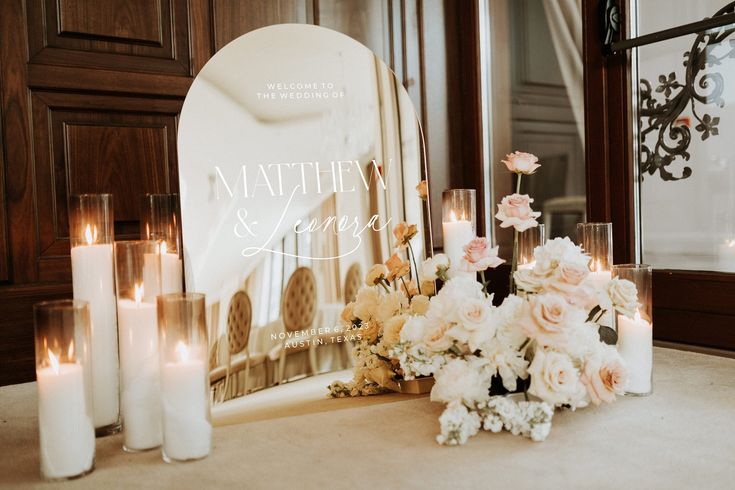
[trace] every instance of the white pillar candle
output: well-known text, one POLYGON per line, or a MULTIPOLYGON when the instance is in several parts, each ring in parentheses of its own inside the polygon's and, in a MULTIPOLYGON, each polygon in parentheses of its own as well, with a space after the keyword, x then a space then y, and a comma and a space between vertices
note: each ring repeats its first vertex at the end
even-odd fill
POLYGON ((113 251, 112 244, 93 244, 94 240, 87 225, 87 237, 88 245, 77 246, 71 249, 73 291, 74 299, 87 300, 90 305, 91 333, 91 357, 94 374, 92 379, 93 393, 94 424, 96 428, 109 426, 119 422, 119 400, 118 345, 113 266, 113 251))
POLYGON ((634 394, 647 394, 651 392, 652 356, 652 324, 641 317, 639 312, 636 312, 635 318, 631 319, 623 315, 618 315, 618 337, 617 348, 627 367, 629 375, 629 382, 626 392, 634 394))
POLYGON ((155 269, 157 265, 156 254, 144 254, 144 283, 147 289, 147 297, 154 298, 160 294, 174 293, 183 291, 183 271, 182 262, 176 253, 167 253, 165 241, 163 242, 160 249, 161 269, 161 290, 159 291, 158 281, 154 280, 157 276, 155 269))
POLYGON ((83 474, 91 470, 94 464, 95 444, 95 432, 91 412, 87 406, 82 366, 74 363, 60 363, 49 351, 50 366, 37 370, 38 406, 41 466, 43 475, 50 479, 61 479, 83 474))
POLYGON ((181 342, 177 348, 179 355, 179 361, 165 363, 162 368, 162 391, 164 439, 163 450, 165 459, 180 461, 203 458, 210 453, 212 430, 208 415, 209 408, 206 381, 206 369, 203 359, 189 359, 188 348, 181 342))
POLYGON ((124 446, 126 450, 144 450, 160 446, 162 441, 160 388, 158 342, 156 304, 142 302, 143 290, 136 288, 136 300, 118 300, 118 317, 120 336, 120 344, 122 391, 121 402, 124 433, 124 446))
MULTIPOLYGON (((442 223, 443 233, 444 252, 448 257, 450 261, 450 268, 448 272, 449 277, 457 277, 461 276, 474 277, 475 273, 462 270, 462 263, 465 253, 463 247, 475 238, 475 232, 469 220, 463 220, 451 219, 442 223)), ((453 214, 450 218, 456 218, 453 214)))

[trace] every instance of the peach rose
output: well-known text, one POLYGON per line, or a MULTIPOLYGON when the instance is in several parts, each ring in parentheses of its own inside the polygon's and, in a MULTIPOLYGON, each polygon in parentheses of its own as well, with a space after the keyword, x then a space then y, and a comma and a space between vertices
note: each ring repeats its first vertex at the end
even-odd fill
POLYGON ((610 403, 614 401, 617 395, 622 395, 628 380, 628 375, 621 358, 613 348, 605 349, 602 354, 595 355, 587 359, 581 379, 586 388, 591 402, 598 406, 603 402, 610 403))
POLYGON ((440 323, 432 327, 427 328, 423 340, 424 344, 431 350, 435 352, 440 352, 449 349, 453 344, 453 339, 446 334, 450 326, 444 323, 440 323))
POLYGON ((507 228, 513 226, 517 231, 521 232, 538 225, 536 219, 542 214, 539 212, 535 212, 531 209, 530 205, 534 200, 527 195, 517 194, 518 193, 504 197, 498 207, 498 211, 495 217, 501 221, 500 228, 507 228))
POLYGON ((541 346, 560 346, 566 342, 566 331, 582 321, 577 310, 571 307, 562 295, 548 293, 548 294, 535 295, 529 298, 522 324, 522 331, 528 337, 537 341, 541 346))
POLYGON ((397 254, 393 254, 386 262, 385 264, 388 270, 387 280, 391 282, 399 278, 406 276, 410 270, 410 266, 409 262, 402 260, 397 254))
POLYGON ((416 187, 416 190, 419 196, 422 200, 426 200, 428 197, 428 185, 426 180, 422 180, 416 187))
POLYGON ((463 248, 465 254, 463 258, 464 262, 464 269, 473 272, 483 271, 489 268, 494 268, 503 263, 505 261, 497 256, 499 247, 491 247, 487 239, 483 237, 476 237, 463 248))
POLYGON ((554 292, 564 296, 568 303, 588 310, 595 306, 597 302, 597 296, 595 291, 585 280, 589 274, 589 268, 580 263, 561 262, 554 271, 552 276, 547 280, 546 287, 550 292, 554 292))
POLYGON ((414 224, 409 225, 404 221, 399 223, 395 226, 393 230, 393 234, 396 239, 395 247, 399 249, 405 249, 411 239, 418 233, 417 226, 414 224))
POLYGON ((506 155, 506 159, 502 161, 511 172, 528 175, 533 174, 541 165, 537 164, 538 158, 533 154, 517 151, 513 153, 506 155))

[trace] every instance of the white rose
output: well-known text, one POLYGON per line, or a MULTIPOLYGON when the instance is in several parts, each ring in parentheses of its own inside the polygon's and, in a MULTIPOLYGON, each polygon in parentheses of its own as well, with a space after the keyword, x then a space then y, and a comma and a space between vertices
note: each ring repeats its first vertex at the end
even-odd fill
POLYGON ((446 274, 446 272, 449 267, 449 260, 447 256, 443 254, 438 254, 433 257, 431 257, 423 261, 419 270, 419 275, 422 281, 433 281, 446 274))
POLYGON ((633 319, 638 308, 637 297, 638 295, 636 285, 631 281, 615 277, 610 281, 606 287, 606 292, 611 304, 619 312, 633 319))
POLYGON ((489 378, 478 365, 471 365, 463 359, 454 359, 442 367, 435 375, 435 383, 431 391, 430 401, 449 403, 453 401, 462 401, 468 404, 472 404, 489 399, 489 378))
POLYGON ((459 320, 467 330, 472 331, 482 328, 487 327, 491 319, 491 306, 485 300, 477 298, 466 298, 460 301, 458 308, 458 314, 459 320))
POLYGON ((582 249, 571 241, 567 236, 563 238, 555 238, 547 241, 543 246, 537 247, 534 251, 534 258, 536 262, 534 270, 538 275, 545 276, 551 275, 554 271, 561 263, 574 264, 587 267, 589 261, 589 257, 583 253, 582 249))
POLYGON ((517 287, 521 290, 527 293, 535 293, 539 292, 543 289, 544 283, 543 277, 536 274, 533 269, 519 269, 514 274, 514 280, 517 287))
POLYGON ((426 326, 426 320, 424 317, 416 316, 411 316, 405 322, 400 332, 400 341, 415 344, 421 342, 425 334, 426 326))
POLYGON ((424 333, 423 342, 429 350, 436 352, 442 352, 448 350, 454 344, 454 339, 450 336, 446 334, 450 328, 449 324, 442 322, 432 322, 427 327, 424 333))
POLYGON ((586 395, 585 386, 581 383, 579 373, 569 356, 555 351, 546 351, 542 349, 537 349, 533 360, 528 370, 531 377, 531 383, 529 389, 529 393, 552 405, 558 406, 567 404, 576 407, 586 395))

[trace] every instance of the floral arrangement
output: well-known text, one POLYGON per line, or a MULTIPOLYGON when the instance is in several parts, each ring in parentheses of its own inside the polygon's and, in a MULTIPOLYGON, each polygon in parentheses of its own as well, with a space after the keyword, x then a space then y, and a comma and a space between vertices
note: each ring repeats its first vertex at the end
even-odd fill
MULTIPOLYGON (((513 261, 511 265, 511 294, 495 307, 483 272, 500 264, 496 249, 482 236, 465 245, 462 264, 451 264, 441 254, 415 267, 415 276, 426 289, 423 294, 412 294, 414 278, 391 290, 388 284, 401 274, 410 274, 410 263, 395 258, 369 272, 367 284, 358 294, 356 301, 345 308, 344 321, 354 328, 370 332, 354 348, 356 363, 354 382, 330 386, 332 396, 354 396, 396 389, 396 379, 435 376, 430 400, 447 404, 440 420, 439 444, 461 445, 482 428, 496 433, 504 429, 540 442, 548 436, 555 407, 575 409, 614 401, 625 389, 627 374, 624 363, 614 346, 614 332, 599 323, 605 312, 614 311, 632 317, 637 308, 637 293, 634 283, 614 278, 603 284, 592 280, 589 267, 590 257, 568 238, 554 238, 534 250, 534 268, 517 270, 518 234, 537 225, 538 212, 531 210, 532 198, 519 193, 521 177, 531 175, 539 168, 538 159, 529 153, 515 152, 502 161, 517 177, 516 193, 502 199, 495 217, 501 221, 500 227, 513 227, 515 232, 513 261), (481 282, 462 275, 446 280, 450 266, 480 273, 481 282), (445 281, 438 293, 428 285, 439 279, 445 281)), ((396 231, 400 246, 409 241, 400 224, 396 231)))

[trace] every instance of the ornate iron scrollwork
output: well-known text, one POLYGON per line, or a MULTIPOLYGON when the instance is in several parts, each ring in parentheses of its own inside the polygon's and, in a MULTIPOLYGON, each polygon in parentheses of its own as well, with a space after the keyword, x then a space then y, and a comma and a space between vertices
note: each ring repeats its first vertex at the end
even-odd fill
MULTIPOLYGON (((660 75, 655 90, 647 79, 640 79, 639 103, 640 151, 640 173, 654 175, 657 171, 664 182, 689 178, 693 172, 690 166, 684 166, 679 175, 675 175, 667 168, 678 159, 689 161, 690 157, 688 150, 692 136, 690 127, 677 123, 682 112, 689 107, 697 123, 694 129, 704 141, 718 134, 719 117, 703 112, 701 106, 713 105, 723 107, 724 78, 721 73, 712 71, 701 73, 705 69, 721 64, 724 59, 735 58, 735 40, 730 39, 727 47, 722 43, 735 32, 735 27, 729 26, 698 33, 690 51, 684 52, 685 79, 680 83, 675 72, 660 75), (645 143, 648 134, 657 137, 652 147, 645 143), (663 102, 655 97, 654 92, 663 96, 663 102)), ((735 12, 735 1, 717 12, 715 16, 735 12)))

